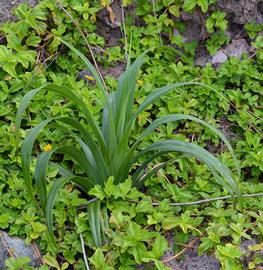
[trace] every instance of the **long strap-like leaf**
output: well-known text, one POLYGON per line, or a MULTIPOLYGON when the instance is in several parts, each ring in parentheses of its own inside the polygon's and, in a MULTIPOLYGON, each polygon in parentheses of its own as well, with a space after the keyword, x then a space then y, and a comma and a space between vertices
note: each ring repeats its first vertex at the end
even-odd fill
POLYGON ((35 95, 42 89, 47 85, 45 85, 36 89, 32 90, 25 95, 20 103, 19 107, 16 114, 15 123, 15 129, 16 145, 18 148, 19 136, 19 130, 20 128, 23 115, 28 105, 35 95))
POLYGON ((88 145, 91 151, 96 162, 96 165, 101 173, 106 180, 111 175, 112 175, 110 170, 111 168, 110 164, 110 160, 107 159, 107 154, 101 152, 89 131, 77 120, 73 118, 69 117, 64 117, 62 118, 58 118, 57 121, 60 121, 64 123, 77 130, 76 131, 80 132, 81 136, 86 144, 88 145))
POLYGON ((35 173, 34 177, 37 189, 40 202, 40 204, 43 210, 45 209, 47 200, 47 189, 46 176, 46 172, 48 164, 48 162, 54 152, 54 150, 52 150, 50 151, 41 153, 38 158, 37 161, 35 169, 35 173))
POLYGON ((115 97, 116 116, 116 127, 118 140, 119 142, 121 138, 126 125, 131 119, 133 111, 134 101, 134 96, 136 85, 136 77, 139 70, 144 61, 144 57, 148 50, 139 56, 136 61, 126 67, 126 70, 120 77, 115 97))
POLYGON ((100 201, 98 200, 94 202, 93 202, 88 205, 88 218, 92 234, 94 243, 96 247, 100 247, 102 243, 101 238, 101 231, 100 212, 100 201))
MULTIPOLYGON (((197 83, 191 82, 185 82, 183 83, 176 83, 152 90, 154 91, 148 95, 130 120, 131 121, 127 122, 120 141, 118 145, 117 153, 122 153, 127 150, 129 141, 129 137, 135 122, 140 113, 144 111, 149 105, 153 104, 155 100, 161 97, 174 90, 175 88, 184 86, 189 85, 193 85, 197 83)), ((116 163, 119 163, 124 161, 116 161, 116 163)))
POLYGON ((117 141, 116 126, 115 109, 115 96, 116 92, 112 92, 108 97, 108 106, 105 106, 103 110, 102 129, 102 133, 104 137, 104 139, 107 144, 110 156, 111 156, 111 164, 112 162, 113 154, 117 147, 117 141))
POLYGON ((48 195, 47 202, 45 210, 46 221, 49 232, 52 240, 55 241, 54 238, 52 226, 53 224, 53 209, 59 190, 66 184, 70 182, 73 182, 80 186, 87 192, 88 192, 91 186, 89 184, 89 180, 86 178, 81 177, 77 176, 74 176, 69 178, 63 179, 58 179, 54 181, 52 186, 48 195))
POLYGON ((20 127, 23 114, 26 108, 35 95, 40 91, 43 90, 54 92, 61 95, 62 96, 67 98, 72 101, 81 108, 85 116, 85 118, 87 122, 91 127, 97 140, 101 150, 103 154, 108 161, 110 160, 108 149, 105 143, 104 139, 100 130, 93 117, 89 111, 85 103, 72 92, 69 88, 65 86, 61 86, 53 84, 48 84, 46 85, 41 87, 37 89, 32 90, 24 96, 20 104, 18 111, 16 115, 16 134, 18 139, 18 131, 20 127))
POLYGON ((123 135, 120 142, 118 146, 118 152, 122 149, 127 148, 128 144, 129 136, 131 132, 135 122, 140 113, 144 111, 147 107, 154 103, 156 100, 172 91, 176 88, 189 85, 203 85, 199 83, 195 82, 182 82, 178 83, 175 83, 158 88, 154 89, 145 99, 139 107, 131 119, 127 124, 126 122, 125 132, 124 130, 123 135))
MULTIPOLYGON (((125 159, 122 160, 124 161, 120 161, 120 166, 116 178, 117 179, 121 178, 122 175, 126 175, 128 172, 131 165, 129 162, 130 162, 138 146, 142 140, 144 138, 150 134, 157 128, 161 125, 169 122, 173 122, 183 120, 190 120, 201 124, 207 127, 216 134, 223 140, 230 152, 234 161, 235 166, 237 171, 238 178, 237 180, 239 183, 240 179, 240 175, 241 173, 240 166, 233 149, 230 143, 224 135, 224 134, 214 127, 206 122, 200 119, 193 116, 182 114, 173 114, 164 116, 158 118, 149 125, 146 129, 133 144, 129 149, 125 159)), ((124 147, 124 145, 120 145, 120 147, 124 147)))
POLYGON ((157 142, 147 147, 136 156, 132 162, 133 164, 137 161, 139 157, 146 154, 146 153, 158 151, 156 152, 162 152, 166 151, 167 153, 172 152, 179 152, 188 154, 205 163, 216 178, 220 185, 223 185, 230 193, 234 195, 238 192, 238 183, 233 179, 231 171, 226 167, 216 158, 210 153, 204 149, 192 143, 174 140, 166 140, 157 142), (224 180, 219 177, 218 178, 219 173, 224 180))
POLYGON ((62 146, 57 148, 56 148, 49 151, 41 153, 38 158, 35 169, 35 177, 36 185, 40 201, 41 206, 44 210, 46 206, 47 197, 46 176, 46 172, 51 156, 55 153, 59 153, 64 154, 68 156, 77 164, 81 167, 84 172, 88 175, 90 179, 90 183, 94 185, 99 183, 99 178, 96 169, 92 167, 92 166, 86 158, 84 153, 72 146, 62 146))
POLYGON ((137 144, 145 137, 151 133, 157 128, 161 125, 169 122, 173 122, 183 120, 190 120, 201 124, 207 127, 213 132, 220 137, 227 147, 232 156, 237 172, 238 176, 238 180, 240 180, 240 177, 241 171, 239 163, 232 147, 230 143, 223 133, 219 130, 206 122, 196 117, 188 115, 182 114, 169 114, 171 115, 162 116, 157 119, 150 124, 137 140, 137 144))
POLYGON ((22 169, 25 180, 25 183, 28 189, 30 194, 32 195, 32 180, 30 174, 30 166, 32 151, 34 143, 38 135, 41 131, 47 124, 53 120, 54 119, 48 119, 43 121, 32 129, 29 133, 25 139, 22 144, 21 154, 22 158, 22 169))
POLYGON ((99 88, 101 91, 104 97, 104 98, 106 102, 107 96, 107 90, 104 85, 98 72, 96 69, 88 59, 77 49, 71 44, 63 39, 61 38, 59 38, 62 43, 64 44, 80 57, 83 62, 88 68, 90 72, 91 72, 95 79, 98 84, 99 88))

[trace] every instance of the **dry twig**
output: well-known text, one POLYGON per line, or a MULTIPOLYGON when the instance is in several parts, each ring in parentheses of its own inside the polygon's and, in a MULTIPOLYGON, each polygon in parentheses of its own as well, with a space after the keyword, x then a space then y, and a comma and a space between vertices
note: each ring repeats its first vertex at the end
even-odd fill
POLYGON ((167 259, 162 261, 164 263, 168 262, 175 259, 178 259, 187 249, 192 248, 193 248, 193 247, 195 243, 196 242, 201 238, 199 237, 196 238, 187 245, 188 246, 183 249, 178 253, 171 257, 167 259))

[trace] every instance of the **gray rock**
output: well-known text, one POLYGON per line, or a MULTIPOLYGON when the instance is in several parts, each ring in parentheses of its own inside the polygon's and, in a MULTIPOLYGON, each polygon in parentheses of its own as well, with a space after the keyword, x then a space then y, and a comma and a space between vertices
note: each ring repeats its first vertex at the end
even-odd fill
POLYGON ((239 39, 235 40, 231 40, 233 41, 223 49, 225 50, 220 50, 212 57, 212 61, 211 61, 214 66, 217 66, 223 63, 230 57, 235 57, 239 58, 241 57, 243 53, 247 53, 250 51, 250 47, 246 40, 244 39, 239 39))
POLYGON ((238 24, 245 24, 249 22, 255 21, 258 23, 262 23, 263 21, 263 1, 261 0, 218 0, 217 3, 217 7, 224 11, 228 13, 229 17, 230 20, 238 24))
POLYGON ((9 255, 6 249, 2 246, 2 242, 0 242, 0 269, 5 269, 5 261, 9 256, 9 255))
POLYGON ((228 45, 226 46, 224 50, 225 54, 229 57, 233 56, 239 58, 240 58, 243 53, 249 52, 250 48, 250 47, 246 40, 244 39, 238 39, 236 40, 232 40, 232 42, 228 45))
POLYGON ((198 18, 196 17, 192 18, 194 19, 185 22, 185 30, 183 34, 183 42, 187 43, 188 42, 197 41, 202 39, 200 34, 202 30, 202 26, 200 23, 198 18))
POLYGON ((24 2, 28 3, 31 7, 32 6, 36 5, 39 1, 40 0, 0 0, 0 24, 9 20, 14 20, 15 18, 15 17, 12 13, 13 8, 17 7, 19 5, 24 2))
POLYGON ((194 61, 194 65, 204 67, 209 62, 211 62, 212 58, 205 47, 204 46, 200 46, 196 51, 196 56, 194 61))
POLYGON ((198 256, 197 250, 197 246, 196 248, 190 249, 186 252, 185 257, 185 259, 180 263, 179 268, 179 269, 190 270, 220 270, 220 264, 219 260, 212 255, 203 254, 202 256, 198 256))
POLYGON ((219 50, 212 58, 212 63, 213 65, 217 65, 223 63, 227 60, 227 55, 221 50, 219 50))
POLYGON ((207 57, 205 56, 201 56, 197 58, 194 60, 194 65, 204 67, 208 61, 207 57))
MULTIPOLYGON (((210 255, 204 254, 200 256, 198 254, 198 247, 200 244, 200 240, 196 241, 192 246, 190 249, 190 247, 178 258, 173 258, 174 254, 173 250, 172 249, 173 243, 171 243, 171 239, 172 235, 171 233, 168 237, 169 245, 172 248, 168 251, 167 251, 162 259, 163 261, 167 261, 164 264, 175 270, 220 270, 220 263, 218 259, 213 255, 210 255)), ((191 237, 188 243, 189 245, 191 241, 195 241, 193 237, 191 237)))
POLYGON ((42 259, 39 251, 36 245, 30 244, 32 245, 26 245, 24 241, 16 237, 10 237, 6 232, 2 231, 0 231, 0 269, 6 269, 5 266, 5 261, 11 256, 15 258, 22 257, 27 257, 31 259, 30 265, 34 267, 39 267, 42 263, 42 259))
POLYGON ((241 242, 240 246, 240 250, 244 253, 248 251, 249 251, 249 247, 254 245, 258 244, 258 240, 255 238, 250 239, 252 240, 248 239, 245 239, 241 242))

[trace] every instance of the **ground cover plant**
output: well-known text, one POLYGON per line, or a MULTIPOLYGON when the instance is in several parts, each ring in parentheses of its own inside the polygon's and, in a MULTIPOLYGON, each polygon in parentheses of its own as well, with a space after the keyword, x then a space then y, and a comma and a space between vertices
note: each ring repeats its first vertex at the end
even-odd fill
MULTIPOLYGON (((216 170, 214 164, 224 163, 233 173, 222 167, 228 178, 239 173, 231 152, 223 142, 229 140, 240 162, 241 172, 240 190, 242 194, 262 193, 262 103, 262 42, 259 34, 262 25, 250 23, 245 28, 254 50, 250 55, 243 55, 242 59, 230 58, 217 69, 208 63, 203 69, 193 65, 198 41, 183 42, 184 24, 173 19, 184 10, 188 12, 205 12, 207 29, 212 34, 203 44, 213 55, 220 46, 226 43, 224 34, 227 17, 209 10, 208 1, 188 1, 176 4, 172 1, 138 2, 135 9, 125 15, 125 35, 108 48, 109 37, 98 28, 101 18, 99 13, 107 3, 95 1, 88 4, 84 1, 61 1, 60 6, 54 1, 42 1, 33 9, 24 4, 17 9, 16 14, 20 19, 16 22, 9 22, 1 26, 3 45, 0 45, 1 112, 1 183, 0 228, 13 235, 25 238, 28 243, 36 241, 43 255, 44 265, 38 269, 87 269, 82 251, 86 250, 90 269, 135 269, 140 265, 145 269, 173 269, 181 265, 166 252, 172 250, 173 254, 181 254, 181 261, 192 240, 198 241, 198 254, 212 254, 219 260, 221 269, 260 269, 262 261, 262 200, 255 196, 242 199, 242 204, 233 204, 232 200, 212 201, 208 204, 186 204, 190 202, 230 195, 236 188, 235 184, 230 189, 224 180, 222 185, 217 185, 207 166, 191 158, 183 158, 179 155, 156 156, 154 161, 151 155, 139 156, 128 177, 128 169, 133 165, 123 158, 126 152, 135 150, 128 142, 140 142, 136 150, 141 152, 153 145, 158 146, 160 141, 177 142, 176 151, 179 145, 188 145, 187 151, 195 151, 200 144, 205 150, 198 149, 198 153, 206 153, 208 165, 216 170), (127 64, 128 41, 132 40, 130 49, 131 65, 121 78, 118 86, 115 74, 107 73, 103 81, 86 59, 90 72, 79 73, 87 69, 79 57, 90 55, 84 39, 74 23, 72 17, 85 34, 101 71, 123 67, 127 64), (160 96, 151 106, 145 107, 145 98, 158 96, 154 89, 172 90, 166 95, 160 96), (127 101, 130 96, 123 95, 121 85, 131 81, 130 76, 133 83, 128 85, 135 101, 133 108, 127 101), (48 224, 32 198, 40 198, 40 205, 47 210, 48 224), (45 123, 49 127, 40 133, 33 146, 32 134, 45 123), (75 185, 69 184, 69 179, 74 179, 87 190, 88 196, 75 185), (115 128, 107 129, 103 116, 112 113, 110 125, 115 128), (50 240, 46 225, 54 232, 56 245, 50 240), (100 210, 97 203, 90 203, 89 198, 99 197, 100 210), (93 181, 90 186, 87 178, 83 181, 85 170, 93 181), (87 145, 98 161, 95 167, 87 145), (72 163, 70 155, 74 155, 81 166, 72 163), (93 123, 91 128, 85 122, 86 115, 93 123), (173 27, 179 28, 179 35, 173 35, 173 27), (215 160, 206 150, 213 152, 220 161, 215 160), (122 173, 119 160, 127 165, 122 173), (246 240, 250 247, 243 250, 242 245, 246 240), (29 99, 42 87, 38 93, 29 104, 29 99), (100 220, 95 218, 94 211, 100 213, 100 220), (155 48, 140 58, 141 54, 151 48, 155 48), (19 156, 22 140, 23 158, 19 156), (45 172, 49 157, 52 161, 45 172), (101 122, 105 131, 97 128, 101 122), (218 44, 210 41, 219 37, 218 44), (72 178, 72 171, 80 178, 72 178), (81 144, 71 151, 76 142, 81 144), (72 19, 64 12, 63 7, 70 14, 72 19), (79 105, 70 101, 70 95, 79 105), (15 115, 17 111, 19 116, 15 124, 15 115), (16 138, 20 124, 19 140, 16 138), (168 47, 157 47, 165 43, 168 47), (64 89, 75 89, 72 93, 64 89), (150 134, 151 127, 156 131, 150 134), (32 151, 32 164, 29 157, 32 151), (107 130, 117 133, 108 134, 107 130), (100 225, 93 229, 96 222, 100 225), (89 161, 84 164, 87 155, 89 161), (144 64, 139 68, 144 57, 144 64), (74 48, 70 50, 65 44, 74 48)), ((29 258, 11 258, 6 263, 9 269, 35 269, 28 265, 29 258)), ((108 21, 112 24, 121 19, 114 10, 108 21)))

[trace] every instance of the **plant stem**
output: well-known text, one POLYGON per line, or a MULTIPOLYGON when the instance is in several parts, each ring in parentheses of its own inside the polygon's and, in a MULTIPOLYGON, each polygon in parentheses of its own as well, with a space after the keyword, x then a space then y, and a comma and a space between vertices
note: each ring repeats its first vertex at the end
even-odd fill
MULTIPOLYGON (((219 197, 212 198, 195 201, 189 202, 175 203, 171 203, 168 205, 173 206, 189 206, 198 204, 209 203, 215 201, 221 200, 225 200, 238 198, 242 198, 259 197, 263 197, 263 193, 256 193, 252 194, 244 194, 240 196, 231 196, 231 195, 219 197)), ((78 209, 82 209, 87 207, 90 202, 93 202, 97 200, 99 198, 95 198, 91 200, 86 204, 83 204, 78 207, 78 209)), ((157 202, 152 202, 152 205, 154 206, 158 206, 161 204, 157 202)), ((129 202, 134 203, 139 203, 139 201, 131 200, 129 200, 129 202)))
POLYGON ((86 267, 87 270, 90 270, 88 263, 88 262, 85 249, 84 240, 82 235, 80 232, 80 237, 83 254, 83 257, 86 267))
MULTIPOLYGON (((170 206, 187 206, 199 204, 212 202, 213 201, 224 200, 238 198, 258 197, 263 197, 263 193, 256 193, 254 194, 244 194, 240 196, 230 196, 232 195, 226 196, 218 197, 207 199, 190 202, 180 203, 170 203, 170 206)), ((159 203, 153 202, 152 205, 155 206, 159 206, 159 203)))

